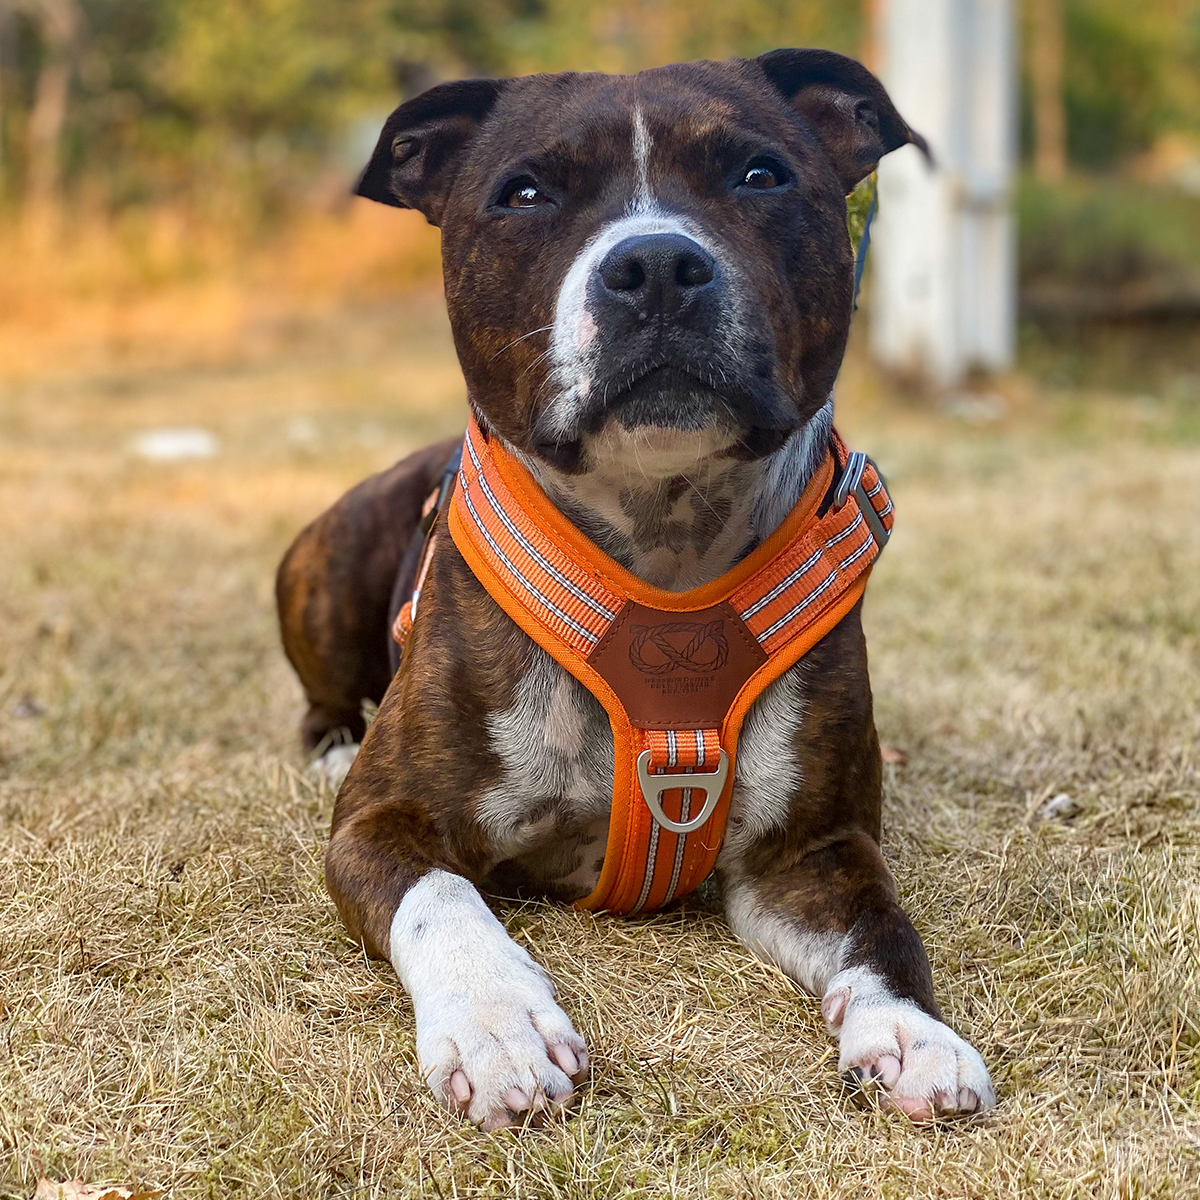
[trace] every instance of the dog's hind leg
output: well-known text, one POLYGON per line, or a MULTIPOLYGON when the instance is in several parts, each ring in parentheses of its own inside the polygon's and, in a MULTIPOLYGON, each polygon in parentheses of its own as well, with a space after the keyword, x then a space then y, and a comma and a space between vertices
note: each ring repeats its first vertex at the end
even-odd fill
POLYGON ((306 750, 338 743, 359 743, 364 731, 363 701, 379 704, 393 673, 389 620, 401 562, 418 531, 423 503, 440 478, 458 441, 445 441, 425 448, 356 486, 299 534, 283 558, 276 579, 277 606, 284 649, 303 686, 309 705, 300 730, 306 750))

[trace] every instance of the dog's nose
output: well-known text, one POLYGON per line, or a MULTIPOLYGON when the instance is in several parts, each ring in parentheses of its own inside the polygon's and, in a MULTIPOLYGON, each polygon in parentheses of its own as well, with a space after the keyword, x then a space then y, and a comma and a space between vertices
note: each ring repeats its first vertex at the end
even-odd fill
POLYGON ((597 269, 603 287, 612 298, 633 307, 643 319, 653 315, 674 316, 684 308, 689 300, 714 280, 714 259, 699 244, 682 234, 664 233, 631 236, 617 243, 602 260, 597 269))

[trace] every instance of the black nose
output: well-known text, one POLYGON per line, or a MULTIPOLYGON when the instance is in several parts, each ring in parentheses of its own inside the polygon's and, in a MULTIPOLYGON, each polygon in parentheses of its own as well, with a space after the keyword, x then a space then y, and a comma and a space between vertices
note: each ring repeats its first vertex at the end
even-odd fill
POLYGON ((714 260, 697 242, 681 234, 663 233, 628 237, 612 248, 599 264, 598 272, 602 285, 613 297, 635 307, 642 318, 656 313, 672 317, 686 306, 689 299, 714 280, 714 260))

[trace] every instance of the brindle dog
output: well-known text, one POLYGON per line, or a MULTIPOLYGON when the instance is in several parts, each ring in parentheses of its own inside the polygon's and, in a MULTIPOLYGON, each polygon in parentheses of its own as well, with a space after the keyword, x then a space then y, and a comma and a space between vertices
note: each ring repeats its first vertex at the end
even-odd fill
MULTIPOLYGON (((756 59, 674 65, 629 77, 565 74, 444 84, 400 106, 388 120, 358 192, 383 203, 418 209, 442 229, 446 301, 471 405, 482 426, 520 457, 561 511, 606 552, 648 582, 674 591, 696 587, 728 571, 782 521, 827 450, 834 387, 852 315, 852 260, 844 197, 889 150, 920 143, 875 78, 856 62, 821 50, 779 50, 756 59)), ((491 914, 479 891, 536 892, 571 901, 591 891, 603 861, 613 773, 612 733, 601 705, 504 615, 466 565, 439 518, 437 547, 402 664, 389 657, 389 623, 411 583, 420 509, 454 446, 429 447, 355 489, 300 535, 281 565, 277 590, 285 647, 311 702, 302 732, 310 748, 339 728, 363 743, 338 795, 326 865, 327 885, 352 935, 371 955, 390 958, 414 1002, 420 1063, 438 1099, 489 1129, 564 1105, 588 1068, 584 1042, 555 1002, 552 982, 491 914), (381 701, 378 717, 363 738, 362 699, 381 701)), ((855 609, 751 708, 741 739, 728 831, 716 872, 730 923, 744 942, 818 996, 840 1047, 840 1070, 877 1083, 887 1102, 916 1119, 987 1108, 995 1096, 981 1057, 941 1021, 924 946, 902 909, 880 849, 881 771, 859 609, 855 609)))

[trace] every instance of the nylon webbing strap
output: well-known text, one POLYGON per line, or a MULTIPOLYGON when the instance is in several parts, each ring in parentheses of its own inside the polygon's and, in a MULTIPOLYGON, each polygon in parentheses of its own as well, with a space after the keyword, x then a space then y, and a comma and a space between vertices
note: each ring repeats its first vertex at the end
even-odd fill
POLYGON ((608 713, 614 737, 613 801, 606 855, 598 885, 578 906, 624 914, 658 908, 695 888, 711 872, 722 843, 733 787, 738 734, 750 703, 840 621, 859 599, 881 544, 872 530, 891 531, 893 506, 871 460, 849 453, 836 434, 825 462, 780 528, 731 571, 704 587, 676 594, 648 586, 598 549, 553 506, 523 466, 471 419, 448 519, 453 541, 485 588, 518 625, 597 697, 608 713), (817 509, 849 462, 854 486, 821 516, 817 509))

